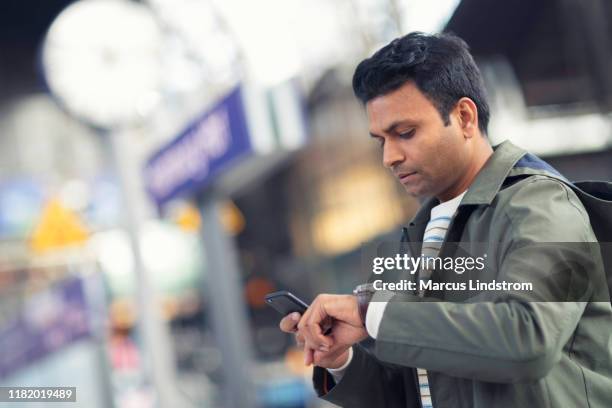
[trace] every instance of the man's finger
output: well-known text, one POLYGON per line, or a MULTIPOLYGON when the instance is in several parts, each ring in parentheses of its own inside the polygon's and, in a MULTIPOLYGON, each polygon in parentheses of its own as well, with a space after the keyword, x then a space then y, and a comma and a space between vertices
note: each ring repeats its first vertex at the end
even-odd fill
POLYGON ((280 321, 279 325, 280 329, 284 332, 291 333, 297 331, 297 325, 300 320, 301 316, 299 313, 295 312, 287 315, 280 321))
POLYGON ((309 318, 311 314, 311 308, 309 307, 304 313, 301 317, 298 322, 297 329, 300 331, 302 331, 302 329, 305 323, 309 318))
POLYGON ((313 363, 314 359, 314 352, 313 350, 309 348, 305 348, 304 351, 304 363, 307 367, 308 366, 313 363))
POLYGON ((305 349, 309 349, 315 351, 328 352, 332 346, 325 344, 311 341, 307 335, 303 338, 305 339, 304 347, 305 349))
POLYGON ((313 327, 316 338, 320 343, 318 349, 321 351, 327 351, 333 346, 334 342, 332 338, 328 336, 325 335, 322 327, 321 324, 317 324, 313 327))
POLYGON ((304 336, 307 346, 313 349, 323 351, 327 351, 333 344, 333 339, 329 337, 324 335, 323 331, 320 324, 321 322, 317 320, 313 313, 306 322, 300 321, 300 327, 301 325, 300 331, 304 336))
POLYGON ((301 334, 297 333, 296 333, 295 337, 296 341, 296 344, 301 347, 302 347, 305 345, 305 341, 303 336, 301 334))

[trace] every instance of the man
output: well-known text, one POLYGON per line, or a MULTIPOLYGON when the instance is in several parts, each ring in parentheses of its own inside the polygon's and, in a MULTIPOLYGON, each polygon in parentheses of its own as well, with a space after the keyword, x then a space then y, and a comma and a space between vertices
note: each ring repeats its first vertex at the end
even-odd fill
MULTIPOLYGON (((537 275, 546 261, 556 265, 561 279, 546 280, 531 293, 488 293, 481 302, 446 302, 452 294, 417 291, 397 295, 386 293, 374 296, 319 295, 302 317, 295 313, 282 318, 281 330, 296 333, 298 343, 304 346, 306 364, 314 363, 314 387, 321 398, 346 407, 612 407, 612 311, 609 303, 591 293, 580 301, 562 302, 550 297, 565 278, 574 276, 575 268, 567 260, 571 251, 563 247, 537 247, 540 242, 574 242, 584 246, 577 253, 586 262, 597 257, 585 243, 597 242, 584 207, 565 179, 543 161, 507 142, 493 149, 486 138, 489 111, 482 79, 464 41, 447 34, 430 35, 412 33, 395 40, 358 65, 353 78, 354 93, 365 105, 372 138, 381 144, 383 163, 396 177, 410 195, 429 198, 404 232, 413 254, 434 257, 439 254, 441 242, 491 243, 489 265, 497 265, 495 278, 521 281, 537 275), (375 340, 373 353, 358 344, 369 336, 375 340), (331 333, 324 334, 324 330, 331 323, 331 333)), ((422 268, 419 279, 443 282, 450 276, 422 268)))

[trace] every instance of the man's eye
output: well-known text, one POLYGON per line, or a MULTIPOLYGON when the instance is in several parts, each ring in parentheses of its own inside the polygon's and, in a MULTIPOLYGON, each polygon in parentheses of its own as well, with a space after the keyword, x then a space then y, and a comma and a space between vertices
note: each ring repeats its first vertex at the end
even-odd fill
POLYGON ((413 136, 415 132, 415 131, 413 128, 412 130, 405 132, 399 133, 399 137, 403 139, 407 139, 413 136))

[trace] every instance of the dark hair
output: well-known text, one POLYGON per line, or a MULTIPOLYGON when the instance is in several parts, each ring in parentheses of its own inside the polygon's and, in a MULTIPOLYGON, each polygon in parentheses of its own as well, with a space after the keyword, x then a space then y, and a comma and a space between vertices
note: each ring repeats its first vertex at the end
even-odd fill
POLYGON ((397 89, 408 81, 413 81, 421 92, 430 100, 440 113, 445 125, 449 125, 449 114, 461 97, 469 97, 477 106, 480 131, 486 134, 490 115, 489 107, 483 80, 466 43, 457 36, 450 34, 441 34, 429 35, 419 32, 414 32, 394 40, 358 65, 353 76, 353 89, 356 96, 365 105, 369 100, 397 89))

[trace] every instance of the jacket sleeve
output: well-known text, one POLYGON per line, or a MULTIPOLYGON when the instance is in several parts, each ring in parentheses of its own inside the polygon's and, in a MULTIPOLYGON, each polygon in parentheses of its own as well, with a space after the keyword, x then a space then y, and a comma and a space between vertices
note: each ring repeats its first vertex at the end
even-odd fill
POLYGON ((554 272, 555 279, 545 279, 535 285, 533 291, 494 293, 487 300, 464 303, 442 302, 410 295, 394 296, 386 308, 377 337, 375 353, 380 360, 408 366, 420 367, 454 376, 492 382, 507 383, 533 381, 545 376, 560 359, 563 348, 573 334, 584 311, 585 304, 582 300, 570 302, 554 301, 560 293, 567 289, 563 282, 572 282, 573 263, 565 262, 571 250, 563 245, 535 245, 544 242, 564 242, 581 243, 586 251, 573 251, 571 255, 589 264, 588 242, 595 239, 584 209, 573 192, 562 183, 552 180, 527 180, 498 215, 506 218, 507 230, 498 264, 498 279, 516 282, 528 282, 534 276, 554 272))
POLYGON ((313 383, 318 396, 327 401, 343 407, 358 408, 384 407, 395 408, 418 408, 418 403, 415 379, 410 369, 380 362, 365 348, 358 344, 353 347, 353 358, 340 381, 336 384, 332 376, 325 368, 315 367, 313 373, 313 383))

